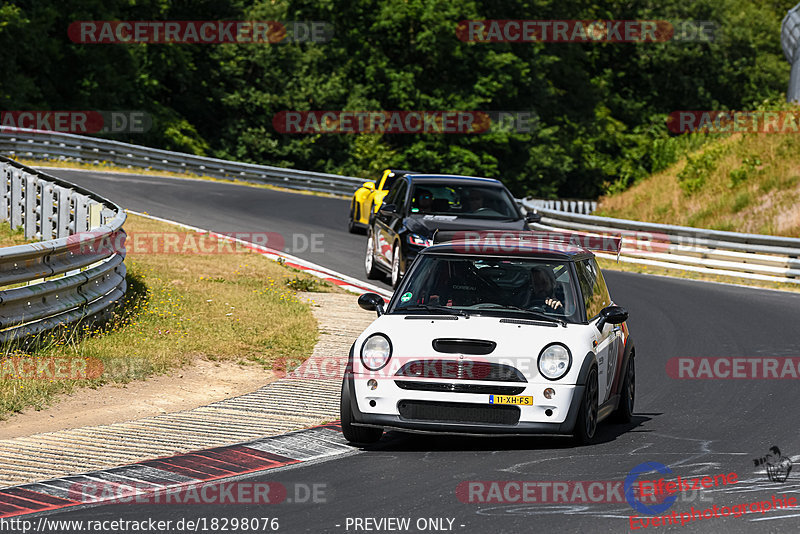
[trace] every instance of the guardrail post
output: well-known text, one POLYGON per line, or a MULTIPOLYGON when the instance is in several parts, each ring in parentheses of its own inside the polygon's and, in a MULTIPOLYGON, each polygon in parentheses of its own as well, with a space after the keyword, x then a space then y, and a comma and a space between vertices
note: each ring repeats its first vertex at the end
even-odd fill
POLYGON ((3 171, 0 175, 0 220, 6 221, 10 221, 10 203, 11 197, 10 192, 12 171, 10 167, 3 167, 3 171))
POLYGON ((104 207, 101 211, 101 225, 104 225, 115 216, 115 212, 112 210, 104 207))
POLYGON ((14 169, 11 172, 11 180, 10 223, 12 230, 14 230, 22 225, 22 211, 23 205, 22 190, 23 186, 22 175, 21 171, 14 169))
POLYGON ((45 241, 50 240, 55 238, 54 231, 56 224, 56 220, 55 207, 56 203, 55 192, 55 185, 48 183, 42 187, 41 204, 41 215, 40 219, 41 235, 41 239, 45 241))
POLYGON ((58 201, 57 220, 56 226, 57 238, 66 237, 70 235, 70 223, 71 201, 72 191, 66 187, 57 186, 58 201))
POLYGON ((88 231, 89 203, 89 199, 83 195, 76 195, 75 218, 75 233, 88 231))
POLYGON ((102 218, 101 216, 103 208, 102 204, 90 200, 89 207, 89 215, 88 213, 89 228, 96 228, 102 224, 102 218))
POLYGON ((35 175, 27 174, 25 177, 24 202, 24 233, 26 239, 33 239, 37 233, 37 222, 36 209, 39 198, 38 193, 38 180, 35 175))

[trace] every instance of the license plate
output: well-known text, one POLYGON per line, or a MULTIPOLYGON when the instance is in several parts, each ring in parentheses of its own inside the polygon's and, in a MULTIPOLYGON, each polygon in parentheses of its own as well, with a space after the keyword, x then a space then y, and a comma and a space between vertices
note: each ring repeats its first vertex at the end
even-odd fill
POLYGON ((489 404, 505 404, 516 405, 533 406, 533 396, 519 396, 497 395, 489 395, 489 404))

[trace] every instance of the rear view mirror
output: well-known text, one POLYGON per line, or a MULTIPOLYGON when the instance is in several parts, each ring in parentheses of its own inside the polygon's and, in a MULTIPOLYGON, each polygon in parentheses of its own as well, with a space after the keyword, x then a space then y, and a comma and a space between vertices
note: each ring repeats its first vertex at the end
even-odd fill
POLYGON ((369 311, 375 311, 379 317, 384 313, 384 301, 382 297, 375 293, 365 293, 358 297, 358 305, 363 309, 369 311))
POLYGON ((362 187, 371 190, 375 190, 375 183, 371 181, 367 181, 362 184, 362 187))
POLYGON ((602 331, 606 323, 611 324, 620 324, 626 321, 629 315, 625 308, 618 306, 609 306, 602 309, 600 313, 600 318, 597 324, 598 331, 602 331))
POLYGON ((527 223, 538 223, 540 222, 542 218, 541 214, 534 212, 527 212, 525 218, 527 223))
POLYGON ((385 204, 380 207, 379 212, 381 215, 388 216, 394 214, 396 210, 396 208, 395 204, 385 204))

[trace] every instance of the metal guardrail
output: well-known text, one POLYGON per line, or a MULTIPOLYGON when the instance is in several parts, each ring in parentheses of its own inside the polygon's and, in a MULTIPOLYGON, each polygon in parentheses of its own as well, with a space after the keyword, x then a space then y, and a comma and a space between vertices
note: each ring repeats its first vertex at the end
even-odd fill
MULTIPOLYGON (((684 270, 771 281, 800 283, 800 239, 717 231, 591 216, 598 204, 594 201, 525 199, 521 204, 527 209, 541 212, 545 216, 537 228, 544 230, 572 230, 623 235, 622 261, 684 270)), ((123 166, 238 179, 290 188, 341 194, 353 193, 364 181, 360 178, 242 163, 190 155, 101 139, 56 132, 24 129, 0 128, 0 152, 31 158, 66 158, 95 163, 108 162, 123 166)), ((31 212, 52 223, 35 230, 26 225, 26 236, 35 234, 45 240, 63 236, 67 218, 63 209, 57 212, 53 207, 64 202, 65 188, 79 189, 47 176, 54 185, 42 187, 41 204, 38 196, 24 196, 21 189, 0 181, 5 204, 0 207, 0 219, 9 219, 14 227, 31 218, 31 212)), ((63 251, 57 248, 49 256, 29 248, 14 252, 10 247, 0 254, 0 283, 29 280, 35 270, 46 271, 42 257, 58 257, 63 251), (18 253, 20 263, 27 266, 9 268, 1 258, 18 253)), ((84 220, 93 203, 112 204, 87 191, 79 191, 70 224, 84 220)), ((81 222, 72 232, 84 230, 81 222)), ((0 311, 0 328, 6 324, 0 311)))
POLYGON ((157 149, 104 139, 57 132, 18 128, 0 128, 0 152, 18 157, 69 159, 94 163, 108 162, 123 167, 149 169, 208 176, 218 178, 236 179, 288 188, 349 195, 365 182, 362 178, 236 162, 157 149))
MULTIPOLYGON (((570 213, 544 208, 529 200, 523 200, 523 207, 542 214, 542 221, 534 226, 538 229, 548 231, 576 231, 597 234, 623 235, 620 261, 681 270, 776 282, 800 283, 800 239, 784 237, 711 230, 570 213)), ((615 256, 597 254, 615 259, 615 256)))
MULTIPOLYGON (((288 188, 349 195, 361 186, 366 180, 362 178, 236 162, 157 149, 98 138, 57 132, 31 129, 0 127, 0 152, 18 157, 50 159, 66 159, 99 164, 106 162, 129 168, 139 168, 209 176, 220 178, 232 178, 288 188)), ((590 214, 597 208, 596 201, 567 199, 555 200, 528 199, 534 207, 584 214, 590 214)))
POLYGON ((43 240, 35 243, 0 248, 0 342, 16 340, 80 320, 92 321, 105 316, 124 295, 126 288, 123 242, 125 237, 122 227, 127 215, 118 205, 92 192, 0 156, 0 220, 8 221, 13 229, 23 227, 26 238, 43 240), (8 287, 21 283, 28 283, 21 287, 8 287))
POLYGON ((553 200, 531 199, 526 199, 528 207, 532 207, 538 209, 544 209, 589 215, 595 211, 597 207, 597 202, 588 200, 573 200, 567 199, 553 200))

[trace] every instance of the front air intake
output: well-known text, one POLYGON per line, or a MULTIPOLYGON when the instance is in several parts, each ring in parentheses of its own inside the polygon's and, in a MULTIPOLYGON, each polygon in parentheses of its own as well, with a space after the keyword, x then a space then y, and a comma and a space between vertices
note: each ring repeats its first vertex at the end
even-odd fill
POLYGON ((433 339, 432 345, 434 350, 441 353, 470 354, 468 355, 484 355, 492 353, 496 346, 495 342, 486 340, 449 338, 433 339))
POLYGON ((523 374, 517 369, 511 366, 490 362, 475 362, 468 360, 415 360, 405 364, 394 375, 409 378, 420 378, 446 380, 470 380, 504 382, 515 382, 526 383, 527 381, 523 374))
POLYGON ((403 400, 398 403, 398 410, 401 418, 408 420, 427 421, 450 423, 463 423, 509 425, 516 425, 520 417, 520 409, 516 406, 493 405, 403 400))

